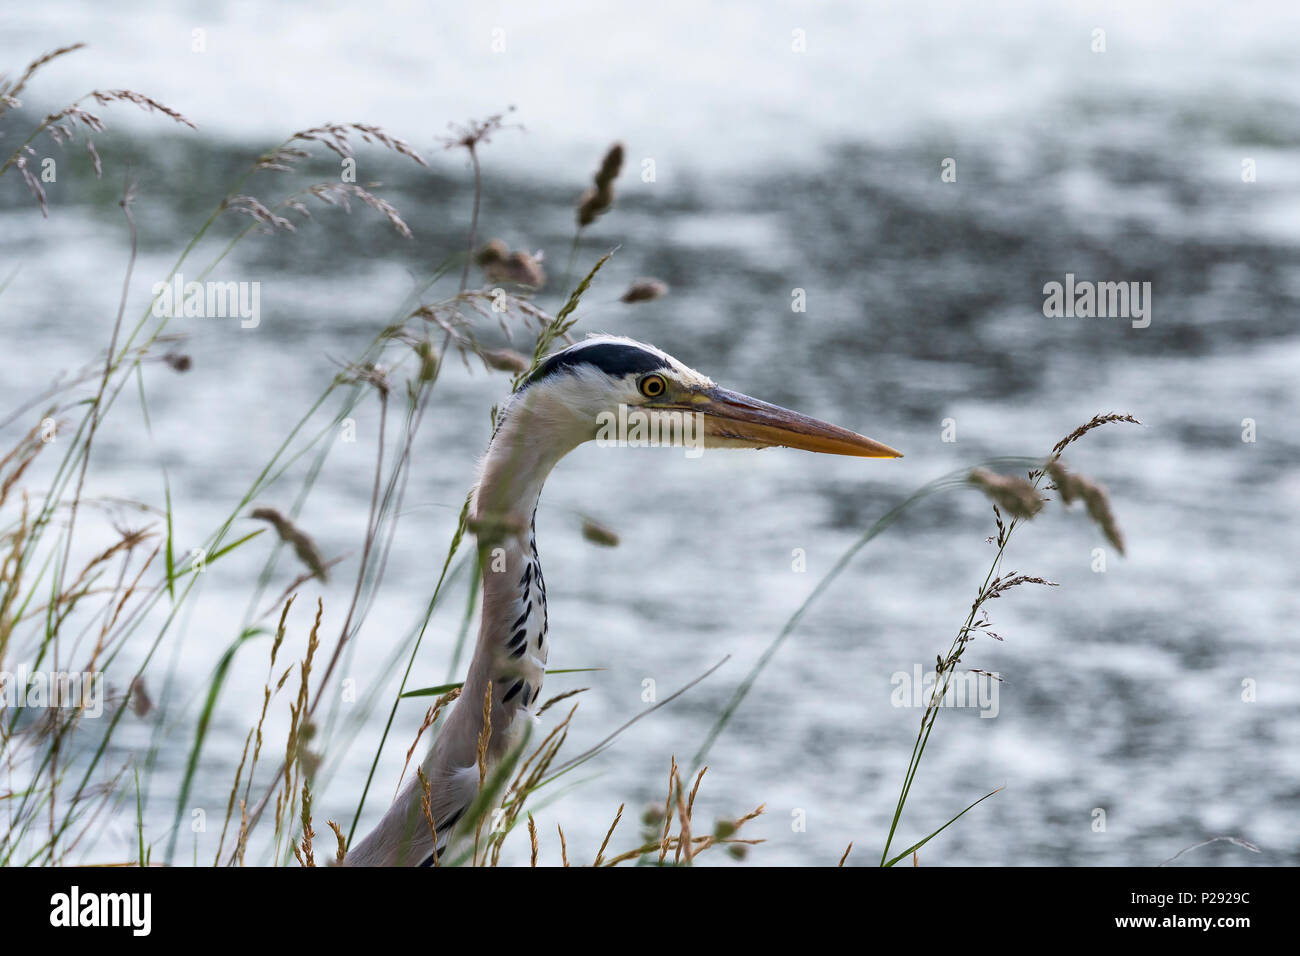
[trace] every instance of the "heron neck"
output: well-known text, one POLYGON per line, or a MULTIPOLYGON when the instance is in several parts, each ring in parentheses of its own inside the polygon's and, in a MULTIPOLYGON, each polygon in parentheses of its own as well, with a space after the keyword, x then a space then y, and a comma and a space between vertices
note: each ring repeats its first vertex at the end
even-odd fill
MULTIPOLYGON (((478 539, 482 592, 480 631, 456 712, 457 719, 468 723, 457 739, 476 741, 482 729, 483 703, 491 686, 491 729, 488 755, 498 758, 515 739, 520 718, 530 715, 541 691, 547 656, 548 619, 545 587, 535 540, 535 512, 546 477, 569 448, 539 440, 534 416, 519 408, 504 418, 488 451, 471 510, 478 539)), ((459 758, 469 757, 468 749, 459 758)))
POLYGON ((428 785, 428 811, 422 810, 425 793, 419 778, 412 778, 377 828, 349 854, 348 860, 359 865, 388 865, 431 861, 435 839, 427 831, 425 811, 437 821, 440 848, 478 792, 477 748, 484 726, 484 703, 490 691, 488 757, 493 763, 505 753, 535 707, 540 693, 548 650, 546 595, 534 537, 534 515, 544 482, 557 461, 585 438, 582 424, 544 395, 530 401, 525 394, 508 405, 486 454, 470 510, 478 540, 482 603, 480 630, 462 691, 421 768, 428 785))

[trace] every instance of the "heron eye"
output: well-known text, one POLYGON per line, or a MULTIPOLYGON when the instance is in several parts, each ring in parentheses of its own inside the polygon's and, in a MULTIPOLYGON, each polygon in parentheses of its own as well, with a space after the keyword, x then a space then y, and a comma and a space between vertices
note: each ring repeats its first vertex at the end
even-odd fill
POLYGON ((647 397, 653 398, 658 397, 663 394, 666 389, 666 382, 662 376, 655 374, 651 374, 642 378, 639 384, 640 392, 647 397))

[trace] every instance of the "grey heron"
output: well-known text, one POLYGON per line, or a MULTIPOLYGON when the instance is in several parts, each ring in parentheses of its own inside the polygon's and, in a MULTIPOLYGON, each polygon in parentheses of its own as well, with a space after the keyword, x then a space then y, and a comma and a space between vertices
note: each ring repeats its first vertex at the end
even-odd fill
MULTIPOLYGON (((479 791, 478 747, 489 684, 491 688, 488 762, 499 761, 518 738, 540 696, 549 648, 546 592, 536 547, 534 514, 545 479, 561 458, 586 441, 634 444, 633 429, 671 444, 699 443, 701 449, 783 446, 815 452, 875 458, 902 457, 895 449, 856 433, 723 388, 655 347, 624 338, 596 335, 548 356, 501 407, 469 509, 477 524, 506 529, 490 550, 480 547, 482 608, 479 635, 461 695, 444 722, 422 764, 439 854, 479 791)), ((422 813, 423 785, 413 777, 374 830, 348 853, 346 863, 361 866, 429 865, 435 857, 435 838, 422 813)))

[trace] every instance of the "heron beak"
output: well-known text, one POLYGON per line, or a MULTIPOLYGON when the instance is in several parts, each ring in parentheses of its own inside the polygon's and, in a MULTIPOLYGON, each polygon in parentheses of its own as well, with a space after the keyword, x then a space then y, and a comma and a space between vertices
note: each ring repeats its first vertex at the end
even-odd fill
POLYGON ((720 439, 736 441, 760 447, 781 446, 822 453, 874 458, 902 458, 902 453, 889 446, 851 431, 730 390, 714 387, 696 392, 689 400, 688 409, 704 414, 706 434, 720 439))

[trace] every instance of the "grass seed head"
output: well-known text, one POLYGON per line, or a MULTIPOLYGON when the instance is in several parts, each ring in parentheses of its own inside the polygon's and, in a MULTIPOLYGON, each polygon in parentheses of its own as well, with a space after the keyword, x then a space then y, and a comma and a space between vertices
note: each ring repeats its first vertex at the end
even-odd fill
POLYGON ((624 293, 620 299, 623 303, 630 304, 651 301, 662 297, 668 293, 668 285, 661 280, 653 278, 642 278, 632 283, 624 293))
POLYGON ((579 200, 577 210, 577 218, 580 228, 589 225, 600 215, 612 207, 614 200, 613 182, 621 172, 624 159, 624 149, 621 143, 616 142, 607 151, 598 170, 593 179, 594 185, 582 194, 579 200))
POLYGON ((475 263, 482 268, 504 261, 509 254, 509 249, 506 243, 500 239, 492 239, 479 249, 475 255, 475 263))
POLYGON ((274 508, 260 507, 250 513, 249 518, 266 521, 274 527, 282 541, 292 546, 300 561, 318 578, 323 582, 328 580, 327 566, 313 539, 299 529, 287 518, 274 508))
POLYGON ((486 366, 492 370, 512 372, 516 374, 527 370, 531 365, 531 360, 526 356, 512 349, 505 348, 492 350, 483 350, 480 354, 486 366))
POLYGON ((604 547, 617 547, 620 542, 620 537, 614 530, 592 519, 584 517, 582 524, 582 535, 588 541, 604 547))
POLYGON ((523 251, 515 251, 510 253, 503 265, 504 278, 519 285, 539 289, 545 284, 546 274, 540 263, 540 258, 523 251))
POLYGON ((624 161, 625 151, 621 142, 615 142, 608 150, 602 160, 602 164, 595 177, 596 188, 608 188, 619 175, 624 161))
POLYGON ((970 482, 981 489, 999 507, 1018 518, 1032 518, 1043 508, 1043 502, 1038 492, 1031 483, 1021 478, 996 474, 981 467, 972 470, 969 476, 970 482))
POLYGON ((1123 537, 1111 509, 1107 491, 1104 486, 1081 475, 1068 471, 1058 459, 1053 459, 1045 469, 1053 482, 1063 502, 1067 506, 1078 500, 1083 502, 1091 519, 1097 524, 1109 542, 1122 556, 1125 552, 1123 537))

